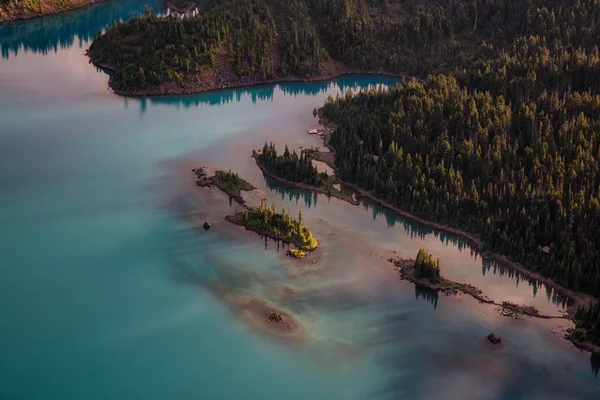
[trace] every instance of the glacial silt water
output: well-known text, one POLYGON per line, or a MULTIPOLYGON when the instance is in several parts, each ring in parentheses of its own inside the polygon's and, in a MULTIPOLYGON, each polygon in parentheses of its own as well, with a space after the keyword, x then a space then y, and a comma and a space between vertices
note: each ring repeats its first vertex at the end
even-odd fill
POLYGON ((459 239, 412 224, 367 203, 357 207, 341 201, 285 189, 265 180, 249 154, 270 141, 293 148, 322 146, 320 139, 305 132, 317 124, 311 113, 330 95, 377 85, 394 85, 394 79, 372 76, 353 76, 322 83, 275 85, 168 98, 126 99, 107 91, 108 76, 90 65, 84 53, 95 33, 114 20, 127 19, 144 10, 144 0, 106 2, 71 13, 0 26, 0 399, 385 399, 599 399, 600 379, 595 378, 589 354, 579 352, 561 337, 569 321, 508 318, 466 296, 435 298, 400 280, 385 257, 395 251, 398 256, 413 257, 421 246, 441 257, 444 274, 450 279, 472 283, 493 299, 534 305, 542 312, 559 316, 563 305, 553 292, 496 266, 485 266, 459 239), (251 182, 277 207, 300 211, 322 245, 317 262, 298 263, 286 257, 280 247, 222 221, 222 216, 233 208, 216 190, 203 197, 194 186, 190 168, 196 165, 233 170, 251 182), (291 313, 303 324, 305 338, 293 341, 273 337, 248 323, 227 299, 231 295, 255 296, 291 313), (505 338, 505 346, 496 349, 484 340, 491 331, 505 338), (202 230, 198 224, 208 218, 215 223, 209 232, 202 230))

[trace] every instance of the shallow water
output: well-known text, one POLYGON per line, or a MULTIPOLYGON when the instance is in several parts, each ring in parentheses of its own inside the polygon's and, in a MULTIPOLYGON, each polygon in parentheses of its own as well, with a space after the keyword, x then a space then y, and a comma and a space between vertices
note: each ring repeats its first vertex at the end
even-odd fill
POLYGON ((0 244, 0 344, 0 399, 212 398, 413 399, 591 399, 600 395, 600 381, 593 375, 589 355, 575 350, 557 333, 566 321, 514 320, 499 316, 496 310, 463 296, 434 298, 399 280, 385 259, 396 253, 411 258, 421 246, 441 257, 445 277, 478 285, 491 298, 535 305, 542 312, 559 314, 559 308, 545 290, 494 268, 487 270, 461 241, 397 219, 394 215, 368 205, 357 207, 334 199, 287 190, 266 181, 249 154, 267 141, 292 148, 322 146, 320 139, 305 132, 317 124, 311 113, 328 95, 377 84, 393 85, 393 79, 369 76, 348 77, 328 83, 278 85, 190 96, 127 100, 106 91, 108 77, 90 65, 83 54, 94 34, 108 23, 143 11, 144 1, 107 2, 80 11, 20 23, 0 25, 0 244), (198 194, 188 171, 194 164, 234 170, 254 184, 276 206, 301 211, 322 245, 314 259, 298 263, 283 256, 283 248, 225 223, 220 217, 232 209, 220 193, 198 194), (308 333, 304 341, 291 343, 271 337, 247 324, 219 295, 231 292, 258 296, 296 315, 308 333), (504 348, 490 348, 483 338, 492 331, 507 339, 504 348), (209 233, 197 227, 207 218, 215 222, 209 233))

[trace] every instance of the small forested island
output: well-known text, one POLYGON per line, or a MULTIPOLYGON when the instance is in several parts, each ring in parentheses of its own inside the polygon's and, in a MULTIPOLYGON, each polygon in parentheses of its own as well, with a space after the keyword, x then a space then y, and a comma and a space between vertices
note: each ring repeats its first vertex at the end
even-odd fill
POLYGON ((470 284, 454 282, 443 277, 440 271, 440 259, 434 257, 425 249, 419 249, 416 260, 411 259, 391 258, 388 261, 395 265, 402 279, 412 282, 418 287, 426 289, 437 293, 440 292, 446 295, 454 295, 461 293, 471 296, 482 303, 494 305, 498 306, 501 315, 509 317, 518 318, 522 315, 533 317, 546 319, 557 318, 566 318, 566 316, 551 316, 540 314, 538 310, 534 307, 525 305, 519 305, 508 301, 496 302, 484 296, 480 289, 470 284))
MULTIPOLYGON (((595 78, 600 65, 600 27, 595 16, 600 15, 600 3, 592 0, 542 1, 491 0, 485 1, 440 3, 436 1, 419 4, 417 13, 419 33, 433 39, 424 47, 443 54, 454 47, 457 56, 446 59, 456 67, 421 81, 414 80, 388 90, 372 90, 329 99, 319 113, 322 121, 335 127, 329 145, 335 152, 335 163, 340 179, 355 185, 390 205, 407 211, 421 218, 459 229, 480 239, 480 248, 498 253, 572 290, 596 296, 600 293, 600 94, 600 80, 595 78), (471 47, 464 45, 466 36, 473 40, 471 47), (463 39, 456 32, 466 32, 463 39)), ((390 35, 401 43, 411 43, 413 29, 390 35)), ((418 56, 415 62, 429 63, 418 56)))
POLYGON ((237 173, 233 173, 230 169, 228 172, 220 171, 216 171, 214 176, 208 177, 203 167, 199 167, 192 170, 195 174, 197 179, 196 185, 200 187, 210 187, 215 186, 225 193, 231 198, 241 205, 245 205, 245 202, 241 195, 241 191, 251 191, 255 189, 253 185, 239 177, 237 173))
POLYGON ((301 151, 300 156, 294 151, 291 153, 286 145, 283 155, 278 153, 273 143, 269 145, 265 143, 261 153, 254 153, 255 158, 259 166, 271 174, 293 182, 303 183, 314 186, 320 186, 328 183, 328 177, 326 173, 319 174, 316 168, 312 164, 310 154, 306 151, 301 151))
POLYGON ((255 232, 267 237, 287 243, 294 244, 300 251, 312 251, 316 249, 319 244, 302 220, 302 214, 299 210, 298 220, 293 219, 285 210, 276 213, 274 204, 270 208, 265 200, 261 199, 260 205, 258 209, 248 209, 226 217, 227 221, 243 226, 247 229, 255 232))
POLYGON ((281 183, 298 188, 309 190, 340 198, 354 204, 357 204, 355 199, 350 195, 343 193, 334 186, 340 183, 335 176, 331 176, 324 172, 319 173, 317 169, 312 163, 313 155, 317 151, 313 149, 306 149, 301 151, 300 156, 294 151, 291 153, 286 145, 283 155, 278 153, 273 143, 269 145, 266 142, 261 152, 253 151, 253 156, 264 174, 273 178, 281 183))
POLYGON ((105 0, 0 0, 0 22, 33 18, 75 9, 87 5, 99 2, 105 0))
POLYGON ((390 258, 388 261, 395 265, 402 279, 409 281, 420 287, 450 295, 456 294, 460 292, 470 295, 482 302, 489 303, 494 302, 483 296, 481 290, 471 285, 453 282, 444 278, 440 273, 440 262, 439 258, 435 258, 425 249, 419 249, 416 260, 414 259, 390 258))

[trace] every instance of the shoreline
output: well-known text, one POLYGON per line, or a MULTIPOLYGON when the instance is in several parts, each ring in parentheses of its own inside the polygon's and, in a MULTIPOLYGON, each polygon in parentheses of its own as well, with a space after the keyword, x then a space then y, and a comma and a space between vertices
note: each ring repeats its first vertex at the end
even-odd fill
POLYGON ((16 18, 0 19, 0 24, 29 20, 30 19, 47 17, 71 11, 75 11, 80 9, 97 3, 110 1, 112 0, 82 0, 81 3, 74 4, 71 8, 53 10, 50 12, 40 14, 38 13, 34 14, 20 15, 16 18))
POLYGON ((532 306, 519 305, 508 301, 504 301, 499 303, 491 299, 484 295, 482 290, 470 284, 457 282, 452 281, 442 276, 439 283, 433 283, 426 279, 418 279, 414 277, 414 266, 415 260, 411 259, 391 258, 387 260, 393 264, 399 272, 402 279, 411 282, 417 286, 437 292, 441 292, 449 297, 458 294, 459 292, 470 296, 482 303, 497 306, 501 308, 501 314, 508 317, 518 318, 517 315, 523 315, 535 318, 546 319, 571 319, 568 315, 557 316, 541 314, 532 306))
MULTIPOLYGON (((340 180, 340 183, 354 190, 359 198, 365 198, 382 207, 395 213, 406 220, 424 225, 438 231, 448 233, 466 239, 476 249, 483 260, 490 260, 517 271, 525 277, 536 280, 550 287, 570 300, 567 304, 566 317, 549 317, 553 318, 565 318, 575 323, 575 314, 580 306, 585 307, 596 304, 598 300, 594 297, 585 293, 573 291, 534 271, 528 269, 516 262, 510 260, 505 256, 489 251, 479 252, 482 246, 482 242, 476 235, 439 223, 423 219, 377 198, 365 190, 353 184, 340 180)), ((574 346, 583 351, 587 351, 600 355, 600 345, 596 345, 589 342, 578 342, 571 335, 576 329, 571 329, 565 336, 574 346)), ((324 144, 331 155, 335 157, 335 151, 328 143, 333 128, 320 120, 319 124, 323 129, 324 133, 323 138, 324 144)), ((318 158, 335 170, 332 159, 318 158)), ((486 301, 482 300, 470 293, 466 293, 480 301, 490 304, 486 301)), ((503 305, 494 303, 505 309, 503 305)))
POLYGON ((472 234, 455 228, 431 221, 426 220, 416 216, 375 197, 371 194, 353 184, 341 181, 345 185, 356 191, 360 198, 365 198, 372 202, 397 214, 401 217, 410 221, 418 223, 438 231, 451 234, 467 240, 476 249, 483 260, 490 260, 517 271, 525 277, 534 279, 546 285, 551 287, 562 295, 572 300, 572 304, 567 305, 568 314, 574 316, 578 306, 583 306, 587 307, 591 304, 596 304, 597 300, 593 296, 580 292, 575 292, 534 271, 528 269, 516 262, 510 260, 505 256, 488 251, 478 252, 482 246, 481 240, 472 234))
POLYGON ((286 185, 290 187, 307 191, 310 191, 337 198, 344 201, 356 206, 360 205, 360 202, 356 200, 349 196, 345 196, 342 192, 338 192, 337 190, 328 193, 324 190, 320 188, 315 186, 309 185, 299 182, 294 182, 270 173, 266 169, 266 168, 259 163, 257 157, 253 157, 257 165, 261 170, 264 175, 277 181, 282 184, 286 185))
MULTIPOLYGON (((318 76, 313 78, 284 77, 265 80, 260 80, 244 77, 240 78, 237 83, 227 84, 219 84, 200 89, 196 88, 173 91, 164 91, 157 88, 153 88, 143 91, 136 91, 130 92, 116 89, 109 84, 108 86, 114 94, 125 97, 139 98, 144 97, 160 97, 177 96, 194 95, 229 90, 244 89, 290 83, 322 83, 348 76, 358 76, 363 75, 387 77, 402 80, 419 79, 419 78, 403 74, 395 74, 382 71, 360 71, 351 69, 331 74, 318 76), (249 79, 244 83, 243 79, 249 79)), ((84 54, 89 57, 89 63, 100 69, 108 73, 115 73, 116 69, 108 65, 94 62, 89 55, 89 47, 84 54)), ((109 1, 107 0, 97 0, 100 1, 109 1)))

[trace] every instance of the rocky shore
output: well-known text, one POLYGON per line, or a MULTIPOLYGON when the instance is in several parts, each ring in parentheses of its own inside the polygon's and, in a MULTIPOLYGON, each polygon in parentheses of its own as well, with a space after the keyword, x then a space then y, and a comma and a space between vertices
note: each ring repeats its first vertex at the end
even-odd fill
POLYGON ((446 295, 454 295, 461 293, 468 295, 483 303, 498 306, 501 315, 514 318, 520 318, 522 315, 532 317, 546 319, 564 319, 569 318, 566 316, 553 316, 541 314, 535 307, 524 305, 519 305, 506 301, 500 303, 492 300, 485 296, 480 289, 470 284, 454 282, 442 277, 439 278, 439 282, 434 283, 427 279, 417 279, 415 276, 415 260, 398 258, 395 259, 391 258, 388 261, 394 264, 402 279, 412 282, 416 285, 436 292, 440 292, 446 295))

